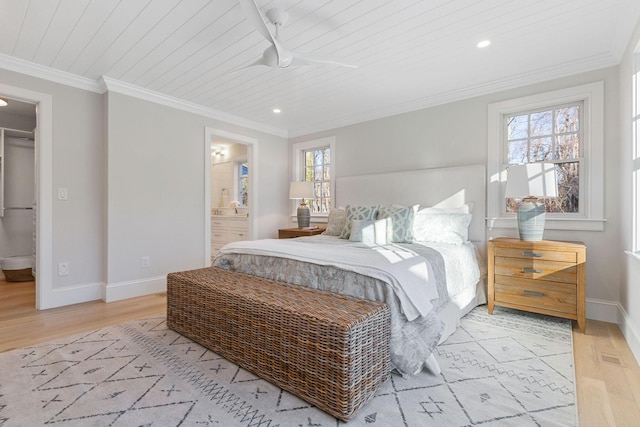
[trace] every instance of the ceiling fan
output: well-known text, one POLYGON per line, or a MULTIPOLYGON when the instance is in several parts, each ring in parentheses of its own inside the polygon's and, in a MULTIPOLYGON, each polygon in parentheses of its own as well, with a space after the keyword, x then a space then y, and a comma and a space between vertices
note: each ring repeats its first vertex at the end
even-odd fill
POLYGON ((262 57, 258 59, 246 67, 259 66, 266 66, 274 68, 285 68, 302 65, 327 64, 353 68, 357 68, 357 65, 349 64, 333 58, 318 55, 295 53, 283 46, 279 39, 279 34, 282 27, 288 21, 289 15, 285 10, 277 8, 267 10, 266 17, 268 21, 274 28, 273 33, 270 29, 255 0, 239 0, 241 5, 257 30, 271 45, 264 50, 262 57))

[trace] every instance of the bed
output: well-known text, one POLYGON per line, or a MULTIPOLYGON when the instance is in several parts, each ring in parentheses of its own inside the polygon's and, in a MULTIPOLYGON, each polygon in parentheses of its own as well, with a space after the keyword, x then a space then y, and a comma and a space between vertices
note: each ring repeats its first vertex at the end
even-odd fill
POLYGON ((345 207, 344 211, 332 210, 326 232, 322 235, 280 240, 270 239, 231 243, 222 248, 213 261, 214 266, 286 282, 373 300, 387 302, 391 311, 391 360, 394 368, 403 375, 413 375, 425 368, 436 375, 440 370, 432 354, 434 348, 455 330, 461 317, 477 305, 486 302, 482 258, 484 254, 485 170, 483 166, 463 166, 337 178, 336 183, 336 205, 345 207))

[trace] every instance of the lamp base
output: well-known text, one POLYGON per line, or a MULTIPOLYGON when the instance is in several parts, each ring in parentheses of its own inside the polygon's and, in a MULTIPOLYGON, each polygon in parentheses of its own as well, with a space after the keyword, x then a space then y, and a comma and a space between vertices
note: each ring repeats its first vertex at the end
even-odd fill
POLYGON ((527 241, 541 241, 543 238, 546 212, 544 203, 537 203, 537 199, 525 198, 523 202, 518 206, 517 215, 518 230, 519 232, 520 240, 527 241))
POLYGON ((300 204, 298 208, 297 209, 297 220, 298 226, 300 229, 309 227, 310 223, 310 209, 307 204, 300 204))

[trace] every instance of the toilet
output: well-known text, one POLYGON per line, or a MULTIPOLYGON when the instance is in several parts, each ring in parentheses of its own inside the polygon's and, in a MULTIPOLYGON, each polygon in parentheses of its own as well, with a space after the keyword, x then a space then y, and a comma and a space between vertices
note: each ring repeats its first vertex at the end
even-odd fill
POLYGON ((29 281, 34 280, 32 272, 33 262, 32 256, 14 256, 10 257, 0 258, 0 266, 7 282, 12 282, 29 281))

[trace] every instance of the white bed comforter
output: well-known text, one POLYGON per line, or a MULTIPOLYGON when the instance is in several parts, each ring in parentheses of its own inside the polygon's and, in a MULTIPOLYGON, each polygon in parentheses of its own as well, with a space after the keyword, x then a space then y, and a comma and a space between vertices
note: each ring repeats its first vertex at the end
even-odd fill
POLYGON ((313 236, 304 238, 279 240, 271 239, 230 243, 221 249, 214 260, 213 265, 231 270, 387 303, 391 312, 391 357, 393 366, 403 375, 411 375, 419 372, 442 337, 444 325, 437 315, 438 311, 450 301, 450 296, 469 286, 475 286, 479 275, 474 251, 467 247, 447 248, 445 258, 435 249, 419 244, 397 244, 373 247, 328 236, 313 236), (469 272, 448 272, 446 266, 458 268, 469 263, 469 272))
POLYGON ((433 308, 431 301, 439 297, 433 270, 425 258, 415 252, 396 245, 375 246, 355 245, 333 245, 329 248, 321 246, 318 239, 296 239, 290 240, 266 239, 264 240, 246 241, 230 243, 222 249, 221 253, 240 253, 265 256, 283 257, 323 265, 329 265, 381 280, 390 285, 399 300, 402 311, 409 321, 428 314, 433 308))

